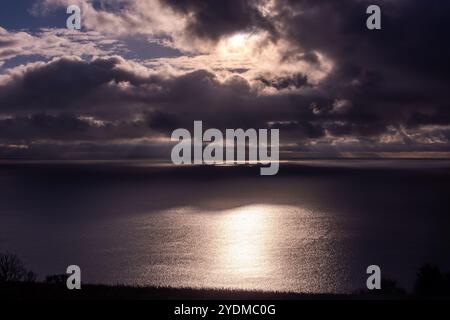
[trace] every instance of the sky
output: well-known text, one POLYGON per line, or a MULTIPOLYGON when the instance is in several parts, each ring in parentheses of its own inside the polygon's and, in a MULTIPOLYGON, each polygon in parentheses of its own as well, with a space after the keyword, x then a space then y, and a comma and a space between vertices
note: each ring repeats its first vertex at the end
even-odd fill
POLYGON ((280 150, 282 158, 322 157, 398 157, 448 157, 450 133, 450 53, 449 30, 450 2, 445 0, 385 0, 376 2, 382 9, 382 30, 366 29, 366 9, 373 1, 357 0, 225 0, 116 0, 17 0, 2 2, 0 13, 0 158, 63 159, 80 159, 167 158, 173 145, 169 137, 176 128, 192 129, 194 120, 202 120, 204 128, 280 129, 280 150), (66 29, 66 8, 72 4, 79 5, 82 15, 80 31, 66 29))

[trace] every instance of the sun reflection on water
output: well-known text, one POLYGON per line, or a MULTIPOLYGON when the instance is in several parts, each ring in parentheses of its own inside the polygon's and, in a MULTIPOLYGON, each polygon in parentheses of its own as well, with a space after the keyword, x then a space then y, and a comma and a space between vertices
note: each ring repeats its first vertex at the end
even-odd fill
POLYGON ((145 252, 145 259, 138 264, 144 269, 133 274, 145 274, 145 283, 153 285, 179 287, 224 288, 310 292, 322 292, 333 288, 337 292, 346 279, 345 273, 339 271, 343 256, 337 259, 336 245, 339 245, 339 235, 332 231, 338 220, 322 212, 309 210, 299 206, 259 204, 254 204, 222 210, 215 210, 183 207, 174 209, 158 215, 146 215, 136 222, 142 232, 136 232, 141 238, 135 240, 145 252))
POLYGON ((273 234, 272 230, 274 226, 271 220, 272 213, 269 207, 261 205, 236 208, 223 214, 220 220, 217 232, 219 257, 217 261, 226 273, 222 275, 231 279, 256 278, 260 278, 266 276, 272 271, 273 266, 268 249, 270 240, 267 235, 273 234))

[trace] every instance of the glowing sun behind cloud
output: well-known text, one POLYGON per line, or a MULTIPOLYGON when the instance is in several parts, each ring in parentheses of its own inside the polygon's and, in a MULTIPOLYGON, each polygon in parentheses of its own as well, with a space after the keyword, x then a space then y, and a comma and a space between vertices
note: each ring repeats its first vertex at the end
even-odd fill
POLYGON ((254 90, 262 94, 278 94, 285 91, 306 89, 310 87, 287 87, 284 91, 265 85, 258 79, 265 79, 269 81, 285 78, 304 76, 309 85, 317 85, 330 74, 334 65, 333 61, 322 53, 317 51, 307 53, 314 56, 316 61, 312 62, 305 58, 306 53, 299 52, 295 55, 291 54, 289 49, 291 44, 285 40, 274 41, 267 31, 254 31, 252 32, 240 32, 222 38, 216 43, 204 43, 202 54, 172 58, 155 59, 147 62, 147 66, 157 68, 162 65, 170 70, 183 70, 183 72, 201 69, 206 69, 215 74, 220 81, 224 81, 237 74, 247 80, 254 90))
POLYGON ((248 56, 252 52, 256 45, 258 40, 258 35, 249 34, 243 33, 238 33, 223 39, 217 44, 216 53, 224 58, 227 57, 239 56, 243 58, 248 56))

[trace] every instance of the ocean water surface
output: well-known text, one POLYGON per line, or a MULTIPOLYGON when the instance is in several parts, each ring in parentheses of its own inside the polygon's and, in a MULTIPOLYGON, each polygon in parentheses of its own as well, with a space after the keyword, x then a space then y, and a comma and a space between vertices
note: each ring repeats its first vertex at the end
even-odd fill
POLYGON ((282 164, 278 177, 259 177, 259 167, 173 167, 140 161, 134 162, 1 162, 0 170, 0 251, 16 252, 42 280, 46 275, 64 273, 67 265, 76 264, 82 268, 82 282, 89 283, 235 288, 304 292, 350 292, 365 286, 367 265, 376 264, 381 267, 383 276, 395 279, 404 287, 411 288, 417 269, 428 261, 450 271, 450 201, 448 195, 450 184, 449 161, 392 160, 388 161, 310 161, 282 164))

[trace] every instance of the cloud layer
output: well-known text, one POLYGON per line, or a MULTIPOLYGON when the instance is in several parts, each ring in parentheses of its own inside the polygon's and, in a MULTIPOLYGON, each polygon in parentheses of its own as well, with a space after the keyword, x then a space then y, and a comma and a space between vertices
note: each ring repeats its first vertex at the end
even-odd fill
MULTIPOLYGON (((450 127, 449 94, 450 45, 446 39, 450 31, 447 22, 450 5, 447 1, 381 1, 383 30, 370 31, 365 28, 367 2, 354 0, 339 1, 285 0, 209 1, 118 1, 114 5, 106 1, 80 1, 85 31, 73 32, 50 28, 33 32, 0 29, 0 140, 0 155, 50 156, 115 157, 163 157, 170 147, 168 140, 171 131, 179 127, 191 128, 194 120, 203 120, 205 126, 220 128, 279 128, 284 156, 309 152, 326 155, 372 152, 380 155, 386 152, 441 152, 449 149, 450 127), (155 45, 172 48, 180 54, 149 60, 144 53, 155 45), (23 54, 24 50, 38 59, 4 66, 23 54), (130 41, 140 41, 135 55, 130 56, 130 41)), ((56 8, 66 5, 64 0, 44 0, 35 5, 34 14, 50 14, 56 8)))

